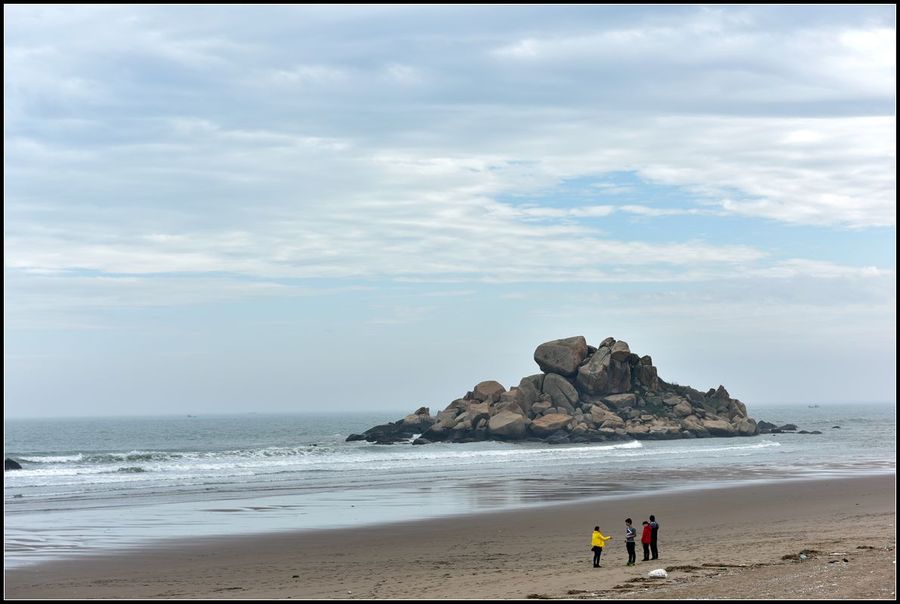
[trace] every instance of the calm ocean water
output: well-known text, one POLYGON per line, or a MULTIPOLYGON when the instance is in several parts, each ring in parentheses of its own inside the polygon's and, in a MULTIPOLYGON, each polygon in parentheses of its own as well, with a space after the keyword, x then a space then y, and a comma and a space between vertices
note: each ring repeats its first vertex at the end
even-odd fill
POLYGON ((748 481, 895 472, 895 405, 849 404, 844 405, 751 407, 750 416, 780 424, 790 422, 805 430, 822 430, 822 435, 777 434, 751 437, 550 446, 534 443, 514 444, 494 442, 416 446, 343 442, 347 435, 398 418, 403 414, 264 415, 260 414, 173 417, 9 420, 5 422, 5 456, 20 460, 24 469, 4 473, 5 567, 140 545, 157 539, 350 526, 497 510, 591 497, 614 497, 636 491, 699 488, 748 481))

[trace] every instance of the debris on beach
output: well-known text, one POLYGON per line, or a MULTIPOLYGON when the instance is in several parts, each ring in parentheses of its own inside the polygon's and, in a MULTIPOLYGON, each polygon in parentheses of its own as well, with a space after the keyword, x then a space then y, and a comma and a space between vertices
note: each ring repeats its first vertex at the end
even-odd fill
POLYGON ((667 572, 663 569, 656 569, 649 572, 647 577, 656 578, 667 578, 667 572))
POLYGON ((820 554, 819 550, 811 549, 802 550, 796 554, 787 554, 781 557, 782 560, 786 560, 803 561, 815 557, 815 554, 820 554))

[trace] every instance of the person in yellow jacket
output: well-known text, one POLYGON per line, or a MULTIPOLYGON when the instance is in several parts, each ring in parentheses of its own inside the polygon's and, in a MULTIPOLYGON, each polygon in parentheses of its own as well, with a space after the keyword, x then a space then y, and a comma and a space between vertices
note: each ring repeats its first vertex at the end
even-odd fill
POLYGON ((606 541, 611 539, 612 537, 603 535, 599 530, 599 526, 595 526, 592 536, 591 544, 591 548, 594 553, 593 562, 593 567, 600 567, 599 561, 606 541))

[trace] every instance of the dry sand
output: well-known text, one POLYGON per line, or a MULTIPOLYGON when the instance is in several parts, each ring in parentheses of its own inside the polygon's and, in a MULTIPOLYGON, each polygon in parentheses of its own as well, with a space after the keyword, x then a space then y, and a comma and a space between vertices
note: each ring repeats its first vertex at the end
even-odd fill
POLYGON ((895 475, 810 481, 791 481, 677 493, 647 493, 605 502, 589 501, 524 510, 351 529, 171 542, 155 547, 5 571, 6 598, 155 598, 328 599, 419 598, 519 599, 539 597, 581 599, 608 598, 875 598, 894 599, 896 586, 895 541, 895 475), (660 523, 660 560, 625 567, 624 518, 630 515, 637 523, 653 512, 660 523), (589 541, 594 524, 615 537, 604 550, 601 569, 592 568, 589 541), (646 580, 649 570, 669 568, 668 579, 646 580), (807 560, 783 559, 806 550, 807 560))

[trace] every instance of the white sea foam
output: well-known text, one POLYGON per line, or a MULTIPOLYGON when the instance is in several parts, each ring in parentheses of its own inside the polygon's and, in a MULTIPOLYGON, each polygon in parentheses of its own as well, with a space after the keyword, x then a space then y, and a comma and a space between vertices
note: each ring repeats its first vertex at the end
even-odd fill
POLYGON ((81 462, 83 458, 82 454, 76 454, 74 455, 20 455, 16 457, 19 461, 31 463, 62 463, 81 462))
MULTIPOLYGON (((673 458, 725 453, 732 453, 781 446, 778 442, 747 443, 712 447, 702 441, 694 441, 688 446, 657 448, 635 440, 623 443, 578 445, 574 446, 520 445, 505 443, 475 443, 468 445, 442 443, 426 446, 384 446, 364 444, 342 448, 326 447, 272 447, 211 452, 174 452, 138 451, 69 456, 43 457, 42 465, 53 463, 52 467, 26 468, 16 473, 16 477, 33 477, 36 484, 50 484, 55 477, 60 482, 66 477, 77 478, 74 482, 86 480, 89 475, 98 476, 120 471, 121 462, 132 462, 133 473, 149 474, 128 479, 168 481, 191 476, 208 477, 229 477, 280 473, 291 470, 306 471, 347 472, 399 470, 429 466, 435 469, 503 464, 512 461, 521 463, 594 462, 621 457, 662 457, 673 458)), ((107 476, 95 478, 99 483, 113 480, 107 476)), ((29 461, 36 458, 22 457, 29 461)))

